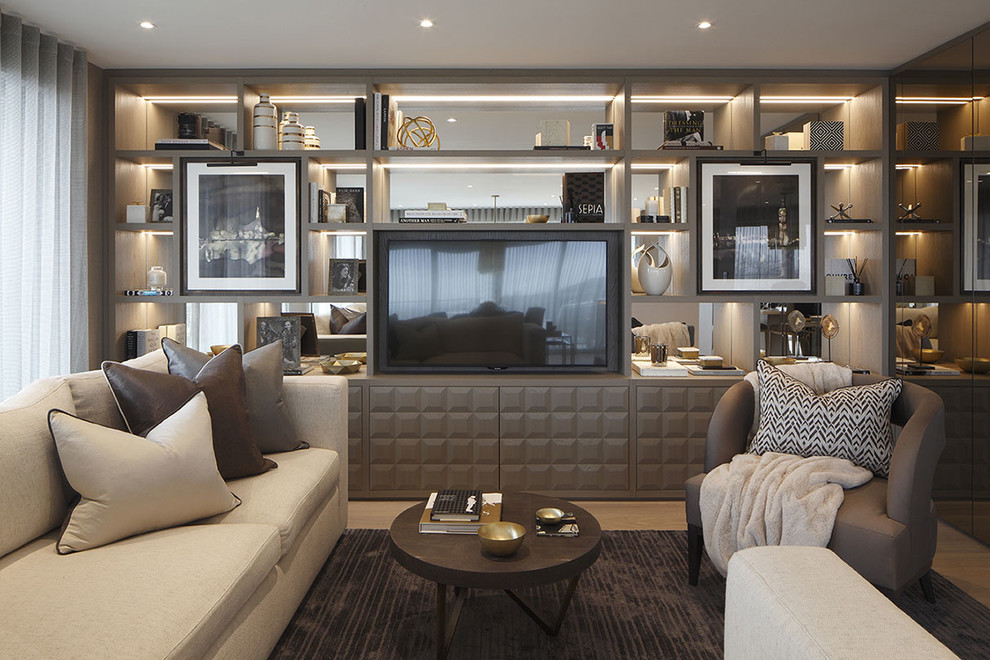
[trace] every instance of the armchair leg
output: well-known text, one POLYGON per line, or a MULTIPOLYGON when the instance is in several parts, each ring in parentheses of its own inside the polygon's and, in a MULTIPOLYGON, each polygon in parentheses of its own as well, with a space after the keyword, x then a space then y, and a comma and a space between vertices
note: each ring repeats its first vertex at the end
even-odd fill
POLYGON ((701 562, 704 544, 703 539, 703 531, 701 527, 689 524, 687 529, 688 535, 688 557, 689 585, 694 586, 698 585, 701 562))
POLYGON ((927 601, 932 604, 936 603, 936 597, 931 575, 932 575, 930 570, 920 577, 920 584, 924 595, 927 601))

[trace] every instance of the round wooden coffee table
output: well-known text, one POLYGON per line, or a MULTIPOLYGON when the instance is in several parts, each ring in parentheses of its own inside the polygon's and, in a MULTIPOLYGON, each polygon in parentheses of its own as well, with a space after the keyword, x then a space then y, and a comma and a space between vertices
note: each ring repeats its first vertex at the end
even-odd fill
POLYGON ((497 558, 483 553, 476 534, 419 534, 418 527, 425 503, 421 502, 407 509, 396 518, 390 527, 391 553, 398 563, 410 571, 437 584, 437 658, 446 658, 468 588, 503 589, 547 634, 558 635, 581 573, 596 561, 600 553, 601 529, 596 519, 584 509, 566 501, 531 493, 504 493, 501 520, 521 523, 527 530, 523 546, 511 557, 497 558), (552 622, 545 621, 513 590, 559 582, 569 580, 563 601, 552 622), (574 514, 581 534, 576 538, 536 537, 535 510, 544 507, 555 507, 574 514), (454 586, 455 601, 447 615, 447 586, 454 586))

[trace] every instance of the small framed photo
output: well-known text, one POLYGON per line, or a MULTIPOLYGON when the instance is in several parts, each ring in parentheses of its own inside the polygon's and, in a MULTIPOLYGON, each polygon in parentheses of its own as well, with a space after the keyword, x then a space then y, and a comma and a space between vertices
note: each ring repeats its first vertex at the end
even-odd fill
POLYGON ((359 260, 355 259, 330 259, 329 268, 330 295, 353 295, 358 293, 358 278, 359 260))
POLYGON ((150 196, 150 222, 156 222, 161 223, 173 221, 173 191, 170 189, 152 189, 150 196))
POLYGON ((278 317, 256 317, 256 340, 258 348, 281 340, 283 355, 283 372, 292 372, 301 368, 301 320, 299 316, 280 316, 278 317))
POLYGON ((195 159, 182 159, 182 236, 183 292, 189 294, 238 291, 245 292, 300 292, 300 201, 299 196, 300 162, 283 160, 252 161, 242 160, 211 161, 195 159))
POLYGON ((769 162, 753 160, 744 162, 700 161, 698 178, 700 210, 699 237, 699 288, 702 293, 787 291, 812 293, 815 289, 814 268, 814 163, 810 161, 769 162))
POLYGON ((981 292, 990 291, 990 163, 964 163, 963 168, 963 198, 962 202, 963 220, 961 249, 962 253, 962 271, 963 292, 981 292))

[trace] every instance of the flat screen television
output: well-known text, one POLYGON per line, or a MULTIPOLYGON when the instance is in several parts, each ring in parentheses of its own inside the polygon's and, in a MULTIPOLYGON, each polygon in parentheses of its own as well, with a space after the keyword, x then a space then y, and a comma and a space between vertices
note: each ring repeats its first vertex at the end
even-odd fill
POLYGON ((628 269, 621 264, 622 231, 602 228, 568 232, 544 230, 383 230, 375 232, 375 269, 378 294, 375 303, 376 367, 383 373, 478 373, 619 372, 622 277, 628 269))

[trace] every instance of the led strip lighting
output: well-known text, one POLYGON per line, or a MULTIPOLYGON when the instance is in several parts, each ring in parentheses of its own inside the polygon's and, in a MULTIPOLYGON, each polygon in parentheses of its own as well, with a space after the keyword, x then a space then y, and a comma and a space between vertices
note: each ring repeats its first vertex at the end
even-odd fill
POLYGON ((612 102, 616 97, 609 95, 397 95, 393 97, 399 102, 412 104, 417 103, 555 103, 559 102, 594 103, 601 103, 612 102))
POLYGON ((935 104, 957 104, 962 105, 974 101, 982 100, 985 97, 977 97, 895 97, 895 103, 900 104, 918 104, 922 105, 935 104))
POLYGON ((655 170, 659 169, 664 170, 672 170, 676 166, 672 164, 656 163, 635 163, 637 164, 632 164, 631 169, 636 170, 655 170))
POLYGON ((781 104, 804 103, 814 104, 817 103, 842 103, 850 101, 855 97, 849 96, 774 96, 761 96, 759 100, 761 104, 781 104))
POLYGON ((174 166, 172 163, 160 164, 155 164, 149 163, 147 164, 143 164, 143 167, 148 170, 173 170, 174 166))
POLYGON ((604 170, 613 166, 599 162, 547 163, 543 162, 501 163, 444 163, 440 162, 428 163, 415 162, 403 163, 392 162, 383 164, 384 169, 432 170, 443 169, 480 170, 485 169, 539 169, 554 170, 589 169, 604 170))
POLYGON ((691 96, 681 95, 677 96, 651 95, 635 95, 631 96, 631 103, 726 103, 733 100, 734 96, 722 96, 718 95, 712 96, 691 96))

